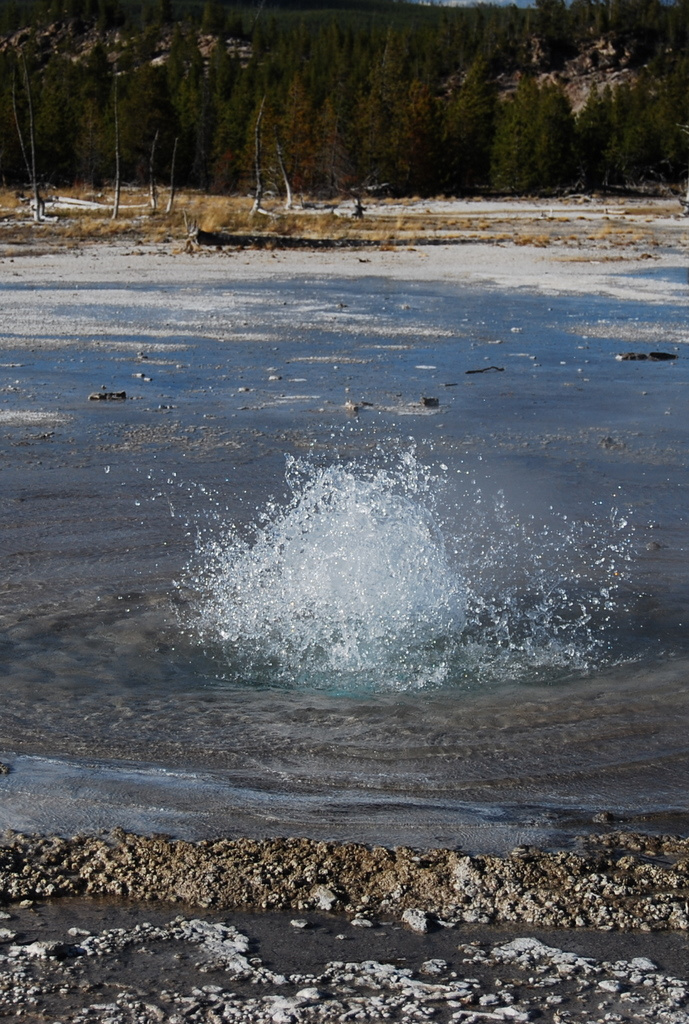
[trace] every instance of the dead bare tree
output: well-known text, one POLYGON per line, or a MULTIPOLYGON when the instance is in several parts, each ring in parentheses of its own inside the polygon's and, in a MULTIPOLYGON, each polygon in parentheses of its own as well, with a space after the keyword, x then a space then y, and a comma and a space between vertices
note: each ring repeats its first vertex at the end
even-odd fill
POLYGON ((115 181, 114 198, 112 216, 113 221, 118 218, 121 192, 121 170, 120 147, 119 118, 117 65, 114 69, 113 94, 114 114, 115 144, 115 181))
MULTIPOLYGON (((688 174, 685 198, 680 198, 680 203, 683 208, 683 216, 689 216, 689 176, 688 174)), ((685 135, 689 136, 689 125, 678 124, 677 126, 685 135)))
POLYGON ((149 161, 149 189, 150 205, 153 212, 157 210, 157 190, 155 181, 154 168, 155 152, 159 135, 159 130, 157 128, 152 142, 149 161))
POLYGON ((44 208, 39 187, 36 169, 35 132, 34 114, 30 81, 24 51, 20 50, 29 121, 29 142, 31 159, 29 164, 17 110, 15 83, 13 78, 13 105, 15 120, 21 148, 27 170, 31 183, 33 194, 34 219, 37 223, 42 221, 44 208))
POLYGON ((359 219, 363 218, 365 210, 365 208, 363 205, 360 193, 354 193, 354 206, 353 217, 359 219))
POLYGON ((251 28, 254 29, 257 23, 265 5, 266 0, 258 0, 258 2, 255 6, 255 11, 253 20, 251 28))
POLYGON ((251 212, 252 214, 262 212, 261 207, 263 196, 263 188, 261 166, 262 153, 261 134, 261 124, 263 116, 265 100, 264 94, 258 113, 255 126, 255 152, 254 156, 255 174, 255 197, 251 212))
POLYGON ((171 161, 170 184, 170 190, 169 197, 166 209, 166 213, 169 214, 172 212, 175 194, 175 178, 174 180, 176 157, 179 137, 175 137, 171 161))
POLYGON ((197 221, 190 221, 185 210, 183 212, 183 218, 185 227, 186 239, 184 250, 187 253, 193 253, 194 251, 199 229, 197 221))
POLYGON ((18 113, 16 97, 16 78, 13 73, 12 90, 12 94, 13 110, 16 128, 27 175, 27 180, 31 181, 31 169, 29 163, 18 113))
POLYGON ((282 147, 277 128, 275 127, 275 135, 276 151, 279 168, 283 179, 286 195, 285 210, 293 210, 293 197, 291 185, 287 172, 284 160, 282 147))

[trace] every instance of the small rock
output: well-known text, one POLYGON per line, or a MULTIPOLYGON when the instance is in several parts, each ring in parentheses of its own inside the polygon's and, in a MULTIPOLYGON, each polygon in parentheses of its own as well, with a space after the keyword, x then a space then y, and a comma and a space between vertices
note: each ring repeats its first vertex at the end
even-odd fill
POLYGON ((436 958, 423 962, 419 972, 425 975, 438 976, 448 969, 448 962, 442 959, 436 958))
POLYGON ((308 928, 309 924, 308 920, 302 919, 293 919, 289 922, 291 926, 296 929, 301 930, 308 928))
POLYGON ((9 765, 4 763, 0 762, 0 775, 9 775, 11 770, 9 765))
POLYGON ((312 891, 311 896, 317 901, 319 909, 326 911, 330 911, 337 902, 337 897, 333 891, 328 887, 323 885, 317 885, 312 891))
POLYGON ((36 941, 21 948, 23 954, 32 958, 40 959, 55 958, 61 958, 65 956, 66 948, 64 944, 58 941, 47 941, 36 941))
POLYGON ((604 824, 614 822, 614 816, 612 812, 608 811, 603 811, 595 814, 592 818, 592 822, 598 824, 604 824))
POLYGON ((351 926, 355 927, 366 928, 372 928, 373 924, 370 920, 362 917, 357 916, 350 921, 351 926))
POLYGON ((17 933, 10 930, 6 928, 0 928, 0 942, 13 941, 16 937, 17 933))
POLYGON ((602 991, 614 993, 619 993, 622 987, 619 981, 611 979, 603 979, 598 984, 598 989, 602 991))
POLYGON ((126 400, 126 391, 112 392, 103 390, 92 393, 88 396, 90 401, 99 401, 101 400, 116 401, 126 400))
POLYGON ((308 987, 297 991, 296 996, 297 1001, 302 1005, 310 1003, 317 1003, 322 998, 322 994, 317 987, 308 987))
POLYGON ((419 934, 425 934, 428 930, 428 916, 425 911, 415 908, 409 908, 402 913, 402 921, 413 931, 419 934))
POLYGON ((421 396, 421 404, 425 407, 430 408, 434 408, 439 406, 439 400, 437 397, 433 397, 421 396))
POLYGON ((599 441, 599 446, 607 450, 622 450, 626 448, 626 446, 624 442, 607 435, 599 441))
POLYGON ((657 965, 649 959, 644 957, 635 957, 630 962, 630 967, 641 972, 654 972, 658 970, 657 965))

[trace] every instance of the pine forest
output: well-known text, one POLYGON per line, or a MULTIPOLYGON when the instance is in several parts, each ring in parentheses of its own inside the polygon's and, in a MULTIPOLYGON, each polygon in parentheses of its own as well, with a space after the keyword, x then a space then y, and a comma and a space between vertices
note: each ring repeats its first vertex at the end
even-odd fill
POLYGON ((0 180, 7 187, 25 188, 33 167, 44 188, 78 184, 96 189, 114 181, 117 161, 124 183, 157 181, 225 195, 251 193, 259 177, 266 192, 315 196, 374 193, 396 196, 466 195, 488 193, 549 195, 565 191, 685 188, 689 150, 689 0, 571 0, 537 0, 535 6, 442 6, 375 0, 244 6, 218 3, 178 5, 167 0, 129 4, 121 0, 60 0, 0 3, 0 180))

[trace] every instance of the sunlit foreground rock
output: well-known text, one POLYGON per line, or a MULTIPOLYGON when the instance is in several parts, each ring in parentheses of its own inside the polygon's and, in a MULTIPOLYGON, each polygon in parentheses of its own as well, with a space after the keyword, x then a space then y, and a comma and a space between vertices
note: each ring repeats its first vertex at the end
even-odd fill
POLYGON ((442 922, 526 923, 549 927, 590 927, 602 929, 689 929, 689 840, 677 837, 614 833, 582 838, 582 853, 549 853, 521 846, 507 856, 467 856, 447 848, 423 851, 320 842, 305 839, 221 840, 193 843, 114 832, 108 836, 42 837, 6 833, 0 852, 0 900, 7 903, 29 899, 74 895, 130 897, 141 900, 179 901, 198 907, 257 909, 330 910, 357 916, 381 914, 402 916, 405 910, 416 910, 442 922))

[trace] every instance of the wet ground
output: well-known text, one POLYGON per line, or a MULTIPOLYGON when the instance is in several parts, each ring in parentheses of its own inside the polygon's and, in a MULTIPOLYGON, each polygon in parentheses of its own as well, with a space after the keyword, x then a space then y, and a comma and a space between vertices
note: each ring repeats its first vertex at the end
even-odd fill
POLYGON ((69 1022, 103 1020, 114 1022, 193 1021, 425 1020, 482 1022, 486 1020, 597 1021, 685 1022, 687 944, 684 934, 652 935, 503 929, 474 926, 440 928, 419 936, 395 920, 357 918, 358 925, 335 915, 211 914, 183 907, 72 900, 15 908, 0 924, 0 1013, 4 1019, 69 1022))

